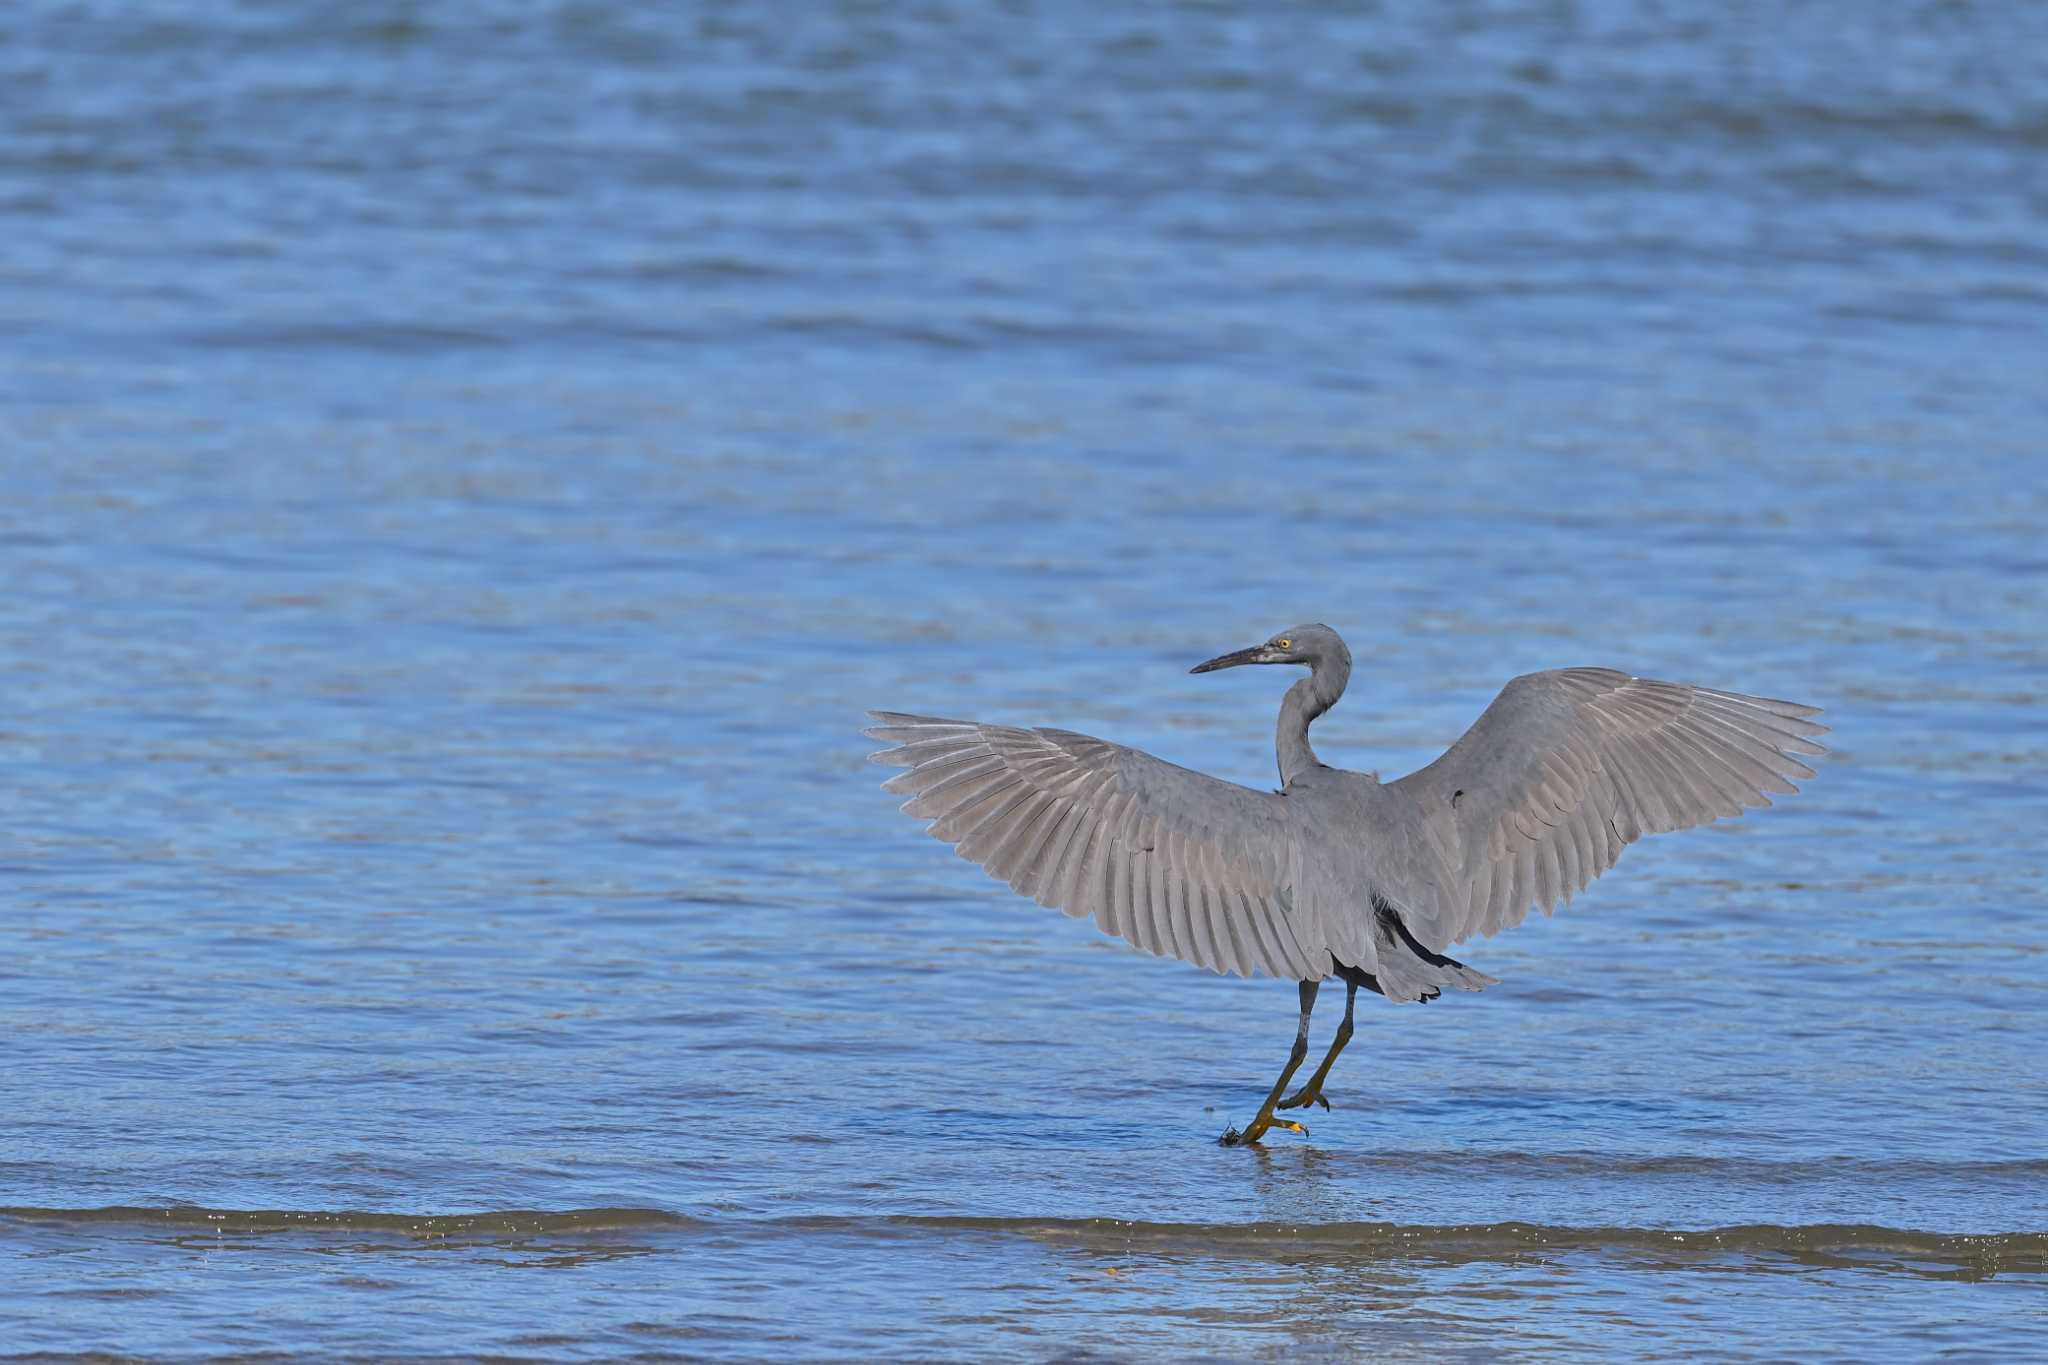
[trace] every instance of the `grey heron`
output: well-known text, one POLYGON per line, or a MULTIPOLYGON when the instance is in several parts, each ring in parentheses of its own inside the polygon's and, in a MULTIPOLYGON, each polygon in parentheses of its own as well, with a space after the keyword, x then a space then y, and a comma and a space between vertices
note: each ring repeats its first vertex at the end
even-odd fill
POLYGON ((1283 698, 1276 729, 1280 790, 1260 791, 1180 767, 1135 749, 1061 729, 1010 727, 875 710, 866 736, 891 744, 871 759, 907 769, 884 783, 940 839, 1018 891, 1145 950, 1223 973, 1291 978, 1299 983, 1299 1027, 1286 1065, 1249 1126, 1223 1134, 1225 1145, 1256 1143, 1271 1127, 1308 1131, 1275 1111, 1329 1103, 1322 1086, 1353 1031, 1353 1007, 1361 986, 1397 1003, 1434 1000, 1445 986, 1475 992, 1498 982, 1446 954, 1450 946, 1521 923, 1533 906, 1549 913, 1607 870, 1636 838, 1737 816, 1814 774, 1799 758, 1822 753, 1815 707, 1585 667, 1536 672, 1512 679, 1464 735, 1430 765, 1394 781, 1323 765, 1309 743, 1308 727, 1339 700, 1351 675, 1351 653, 1327 625, 1305 624, 1193 667, 1194 674, 1251 664, 1307 666, 1283 698), (1307 1055, 1310 1015, 1322 980, 1335 976, 1347 985, 1345 1016, 1321 1064, 1292 1096, 1285 1090, 1307 1055))

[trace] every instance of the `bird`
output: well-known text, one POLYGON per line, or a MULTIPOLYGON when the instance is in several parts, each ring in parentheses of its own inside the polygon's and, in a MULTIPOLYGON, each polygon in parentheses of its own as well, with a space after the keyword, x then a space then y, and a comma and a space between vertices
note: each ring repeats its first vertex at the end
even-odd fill
POLYGON ((1323 1086, 1353 1032, 1354 1002, 1361 987, 1395 1003, 1435 1001, 1445 988, 1478 992, 1499 981, 1448 955, 1448 948, 1519 924, 1534 907, 1550 914, 1614 865, 1623 849, 1644 835, 1686 829, 1766 805, 1815 773, 1802 759, 1824 753, 1817 707, 1583 666, 1514 677, 1459 739, 1428 766, 1394 780, 1324 765, 1309 742, 1309 727, 1344 695, 1353 659, 1337 630, 1311 622, 1193 666, 1194 675, 1254 664, 1306 666, 1283 697, 1275 730, 1280 789, 1258 790, 1173 764, 1137 749, 1059 728, 1025 728, 872 710, 864 735, 887 744, 871 761, 905 769, 882 784, 939 839, 1020 893, 1151 953, 1230 975, 1266 975, 1298 982, 1299 1025, 1285 1066, 1251 1122, 1221 1135, 1224 1146, 1256 1145, 1272 1128, 1309 1132, 1277 1111, 1331 1106, 1323 1086), (1308 1053, 1310 1017, 1321 983, 1335 977, 1346 984, 1345 1014, 1325 1057, 1299 1090, 1286 1090, 1308 1053))

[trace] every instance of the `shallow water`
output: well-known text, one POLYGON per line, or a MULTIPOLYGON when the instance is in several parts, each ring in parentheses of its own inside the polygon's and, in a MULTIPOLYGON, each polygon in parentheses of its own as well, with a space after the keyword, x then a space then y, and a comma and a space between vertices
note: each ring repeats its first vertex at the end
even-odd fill
POLYGON ((160 1358, 1123 1357, 2022 1355, 2048 1343, 2047 605, 2039 437, 2048 421, 2048 34, 2026 10, 1814 4, 1771 23, 1711 6, 1472 6, 1350 16, 1259 7, 771 10, 467 4, 387 9, 17 6, 0 52, 1 281, 0 739, 13 780, 0 789, 0 1012, 14 1113, 0 1128, 0 1352, 160 1358), (1310 1136, 1224 1151, 1286 1055, 1295 993, 1146 958, 990 883, 896 812, 856 732, 869 705, 1081 728, 1249 783, 1269 783, 1281 669, 1188 678, 1188 665, 1304 618, 1337 625, 1360 661, 1351 695, 1315 732, 1327 760, 1399 774, 1433 757, 1517 671, 1594 662, 1823 705, 1833 751, 1806 793, 1738 822, 1640 845, 1569 910, 1468 949, 1502 986, 1421 1009, 1369 1002, 1310 1136))

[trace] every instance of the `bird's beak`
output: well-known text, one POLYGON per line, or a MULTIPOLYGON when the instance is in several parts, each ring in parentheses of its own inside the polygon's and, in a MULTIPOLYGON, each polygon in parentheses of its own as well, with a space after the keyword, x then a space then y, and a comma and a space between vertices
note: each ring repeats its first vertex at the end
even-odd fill
POLYGON ((1263 657, 1266 650, 1265 645, 1256 645, 1217 657, 1197 665, 1190 670, 1194 675, 1231 667, 1265 662, 1263 657))

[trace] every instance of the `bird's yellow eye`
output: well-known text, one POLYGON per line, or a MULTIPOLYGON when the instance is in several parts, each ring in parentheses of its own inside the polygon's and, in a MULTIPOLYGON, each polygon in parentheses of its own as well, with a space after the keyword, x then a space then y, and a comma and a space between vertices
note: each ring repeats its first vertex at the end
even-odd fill
POLYGON ((1276 639, 1274 643, 1277 648, 1284 650, 1291 648, 1291 641, 1287 638, 1276 639))

